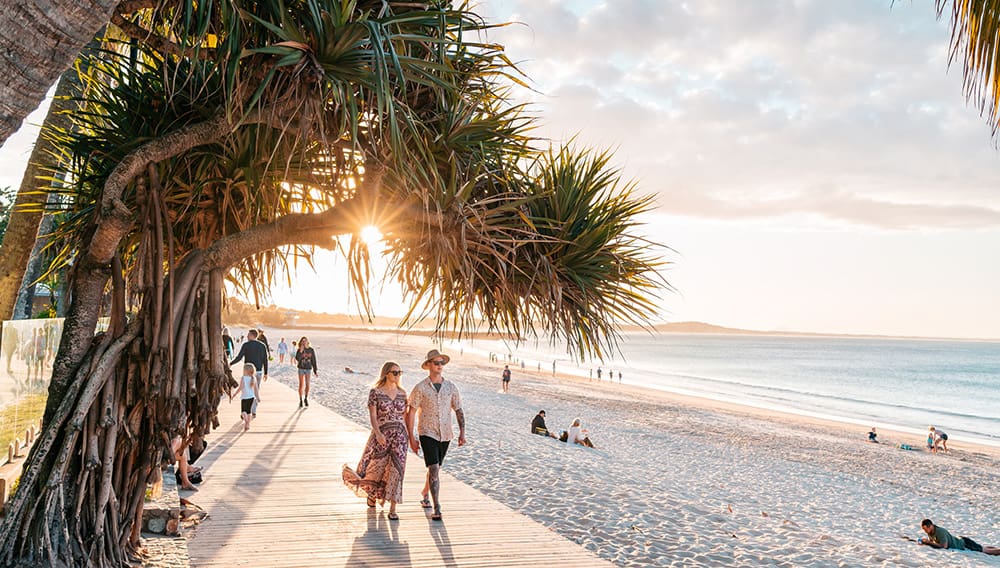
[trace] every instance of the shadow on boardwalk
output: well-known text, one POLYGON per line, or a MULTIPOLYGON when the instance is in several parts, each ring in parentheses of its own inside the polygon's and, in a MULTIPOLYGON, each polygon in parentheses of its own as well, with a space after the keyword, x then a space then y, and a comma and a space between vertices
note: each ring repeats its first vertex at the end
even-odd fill
POLYGON ((356 464, 368 436, 367 430, 320 406, 299 410, 296 392, 272 380, 262 387, 263 402, 249 432, 242 433, 238 401, 223 404, 219 415, 224 427, 208 438, 208 451, 198 460, 205 468, 205 481, 198 492, 184 495, 205 509, 209 515, 195 530, 187 543, 192 566, 319 566, 328 567, 423 566, 430 567, 569 566, 611 566, 579 546, 445 474, 442 479, 447 514, 443 522, 433 521, 418 502, 424 478, 423 460, 409 454, 399 521, 389 521, 383 508, 371 509, 342 484, 340 470, 343 463, 356 464))

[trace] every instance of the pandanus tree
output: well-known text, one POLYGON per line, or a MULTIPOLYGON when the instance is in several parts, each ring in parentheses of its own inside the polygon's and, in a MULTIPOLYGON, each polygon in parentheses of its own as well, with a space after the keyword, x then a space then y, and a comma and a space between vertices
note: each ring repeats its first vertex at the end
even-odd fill
POLYGON ((275 279, 288 274, 288 260, 309 262, 315 246, 343 251, 360 305, 368 307, 369 256, 358 235, 364 225, 377 224, 384 235, 391 274, 408 294, 412 309, 406 320, 433 318, 440 331, 486 327, 518 337, 537 334, 563 339, 574 354, 601 354, 614 347, 619 324, 649 322, 660 281, 656 248, 635 234, 636 216, 652 205, 619 179, 607 153, 546 147, 529 135, 533 119, 508 100, 507 86, 519 76, 499 47, 485 42, 486 24, 464 4, 375 1, 298 0, 286 2, 174 2, 159 6, 137 2, 127 17, 117 15, 102 48, 82 53, 82 90, 69 128, 49 132, 59 153, 66 207, 52 245, 57 267, 69 267, 71 302, 53 373, 42 431, 0 530, 0 564, 121 566, 136 551, 146 485, 157 477, 174 435, 204 434, 217 424, 218 402, 233 383, 223 355, 220 331, 225 279, 253 294, 265 294, 275 279), (107 332, 94 334, 101 313, 111 317, 107 332))

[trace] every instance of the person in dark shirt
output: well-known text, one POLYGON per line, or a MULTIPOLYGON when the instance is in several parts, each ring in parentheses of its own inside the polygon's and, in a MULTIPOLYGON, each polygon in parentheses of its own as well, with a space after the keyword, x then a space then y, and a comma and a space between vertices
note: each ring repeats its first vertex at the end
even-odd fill
POLYGON ((546 414, 544 410, 540 410, 538 414, 533 418, 531 425, 531 432, 535 434, 557 438, 554 434, 548 431, 545 422, 545 416, 546 414))
POLYGON ((263 329, 257 329, 257 340, 264 344, 267 351, 268 355, 270 355, 270 348, 269 343, 266 337, 263 329))
MULTIPOLYGON (((247 334, 247 341, 241 345, 240 349, 237 355, 229 364, 231 366, 243 360, 254 365, 257 370, 256 375, 258 382, 258 389, 262 388, 262 383, 268 379, 268 352, 266 346, 257 340, 258 334, 256 330, 251 329, 247 334)), ((256 416, 257 402, 255 398, 251 412, 254 417, 256 416)))
POLYGON ((309 406, 308 401, 308 396, 310 388, 310 376, 318 374, 318 369, 315 351, 310 345, 307 337, 302 337, 298 343, 298 347, 295 353, 294 358, 297 364, 297 368, 299 384, 300 408, 309 406))
POLYGON ((919 540, 919 544, 930 546, 934 548, 964 550, 968 550, 985 553, 989 555, 1000 556, 1000 547, 984 546, 980 545, 969 537, 960 536, 956 538, 945 529, 937 526, 929 519, 924 519, 921 523, 921 528, 928 536, 919 540))

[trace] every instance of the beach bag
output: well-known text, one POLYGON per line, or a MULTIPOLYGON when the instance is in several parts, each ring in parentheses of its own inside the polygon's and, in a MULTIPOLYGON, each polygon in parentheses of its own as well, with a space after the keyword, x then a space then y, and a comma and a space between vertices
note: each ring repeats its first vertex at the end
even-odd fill
MULTIPOLYGON (((189 473, 188 477, 189 481, 193 484, 200 484, 203 480, 201 471, 196 471, 198 472, 189 473)), ((178 485, 182 483, 181 477, 179 472, 175 472, 175 479, 178 485)))

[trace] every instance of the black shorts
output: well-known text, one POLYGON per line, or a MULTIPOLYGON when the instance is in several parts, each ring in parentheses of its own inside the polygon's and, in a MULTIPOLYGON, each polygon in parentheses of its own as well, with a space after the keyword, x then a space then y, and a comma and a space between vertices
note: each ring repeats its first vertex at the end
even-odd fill
POLYGON ((948 435, 946 434, 941 434, 940 436, 943 441, 947 441, 948 439, 948 435))
POLYGON ((241 399, 241 412, 245 414, 250 414, 252 411, 252 406, 255 399, 253 398, 248 398, 246 399, 241 399))
POLYGON ((419 439, 426 467, 437 464, 438 465, 443 465, 443 461, 450 443, 448 440, 443 442, 427 436, 420 436, 419 439))

